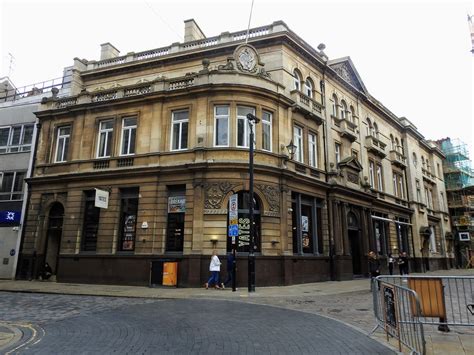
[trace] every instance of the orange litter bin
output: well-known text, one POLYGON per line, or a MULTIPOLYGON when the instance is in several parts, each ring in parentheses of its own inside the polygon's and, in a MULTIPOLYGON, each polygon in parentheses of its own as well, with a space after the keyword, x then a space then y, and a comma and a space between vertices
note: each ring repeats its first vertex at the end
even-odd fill
POLYGON ((177 286, 177 281, 178 263, 176 262, 164 262, 163 265, 163 274, 162 285, 167 286, 177 286))

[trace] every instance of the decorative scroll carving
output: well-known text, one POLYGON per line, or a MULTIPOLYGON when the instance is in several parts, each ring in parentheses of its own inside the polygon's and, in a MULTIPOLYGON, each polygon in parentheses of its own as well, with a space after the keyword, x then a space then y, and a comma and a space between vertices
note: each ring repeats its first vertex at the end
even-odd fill
POLYGON ((263 193, 269 205, 269 210, 273 212, 279 213, 280 211, 280 206, 279 202, 280 198, 280 192, 278 187, 276 186, 260 184, 255 184, 256 188, 263 193))
POLYGON ((358 175, 353 173, 347 172, 347 180, 352 183, 357 184, 359 183, 359 177, 358 175))
POLYGON ((209 183, 205 184, 205 204, 204 209, 220 209, 221 207, 222 201, 226 194, 234 188, 237 184, 232 184, 228 182, 223 182, 219 183, 209 183))
POLYGON ((234 59, 233 57, 229 57, 228 59, 227 57, 227 63, 224 65, 220 65, 218 66, 218 70, 234 70, 234 66, 232 62, 234 59))

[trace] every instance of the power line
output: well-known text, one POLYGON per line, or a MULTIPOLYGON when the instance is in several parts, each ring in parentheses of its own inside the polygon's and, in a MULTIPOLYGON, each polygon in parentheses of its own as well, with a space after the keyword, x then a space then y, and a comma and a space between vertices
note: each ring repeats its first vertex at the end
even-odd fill
POLYGON ((157 13, 151 5, 145 0, 143 0, 144 2, 150 9, 173 33, 178 37, 178 41, 181 41, 182 39, 181 37, 175 29, 170 26, 159 13, 157 13))

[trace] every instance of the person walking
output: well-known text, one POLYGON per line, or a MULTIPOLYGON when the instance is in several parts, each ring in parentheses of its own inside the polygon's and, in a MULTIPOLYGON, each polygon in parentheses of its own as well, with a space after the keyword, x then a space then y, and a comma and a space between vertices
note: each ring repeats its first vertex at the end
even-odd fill
POLYGON ((217 251, 215 250, 214 249, 211 258, 209 269, 211 273, 211 275, 207 282, 205 284, 205 288, 208 289, 210 285, 214 285, 215 289, 220 289, 219 284, 219 279, 220 267, 221 263, 217 255, 217 251))
POLYGON ((229 252, 227 256, 227 275, 226 280, 222 283, 221 284, 222 289, 226 289, 224 288, 229 285, 230 282, 232 282, 232 277, 234 269, 234 260, 235 260, 234 256, 232 252, 229 252))
POLYGON ((393 270, 395 262, 395 260, 391 253, 388 254, 388 260, 387 258, 389 273, 391 275, 393 275, 393 270))
POLYGON ((398 262, 399 267, 400 275, 408 275, 408 260, 407 253, 403 251, 399 257, 398 262))
POLYGON ((377 257, 377 256, 373 251, 369 251, 368 255, 369 271, 371 279, 371 291, 374 281, 375 278, 380 275, 380 261, 377 257))

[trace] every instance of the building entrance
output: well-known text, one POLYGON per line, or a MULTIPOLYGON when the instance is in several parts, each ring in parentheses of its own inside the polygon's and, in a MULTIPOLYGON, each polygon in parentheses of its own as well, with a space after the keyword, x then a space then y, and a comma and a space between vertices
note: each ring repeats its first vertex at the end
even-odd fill
POLYGON ((350 247, 350 251, 352 258, 353 275, 358 275, 362 274, 361 261, 362 263, 361 257, 362 253, 361 252, 361 245, 359 225, 358 220, 356 216, 353 212, 350 212, 347 217, 348 225, 348 236, 350 247))
POLYGON ((63 206, 59 203, 55 203, 50 210, 48 222, 47 237, 45 259, 45 264, 48 263, 52 270, 52 274, 55 275, 57 274, 58 266, 58 258, 60 247, 62 233, 64 210, 63 206))

